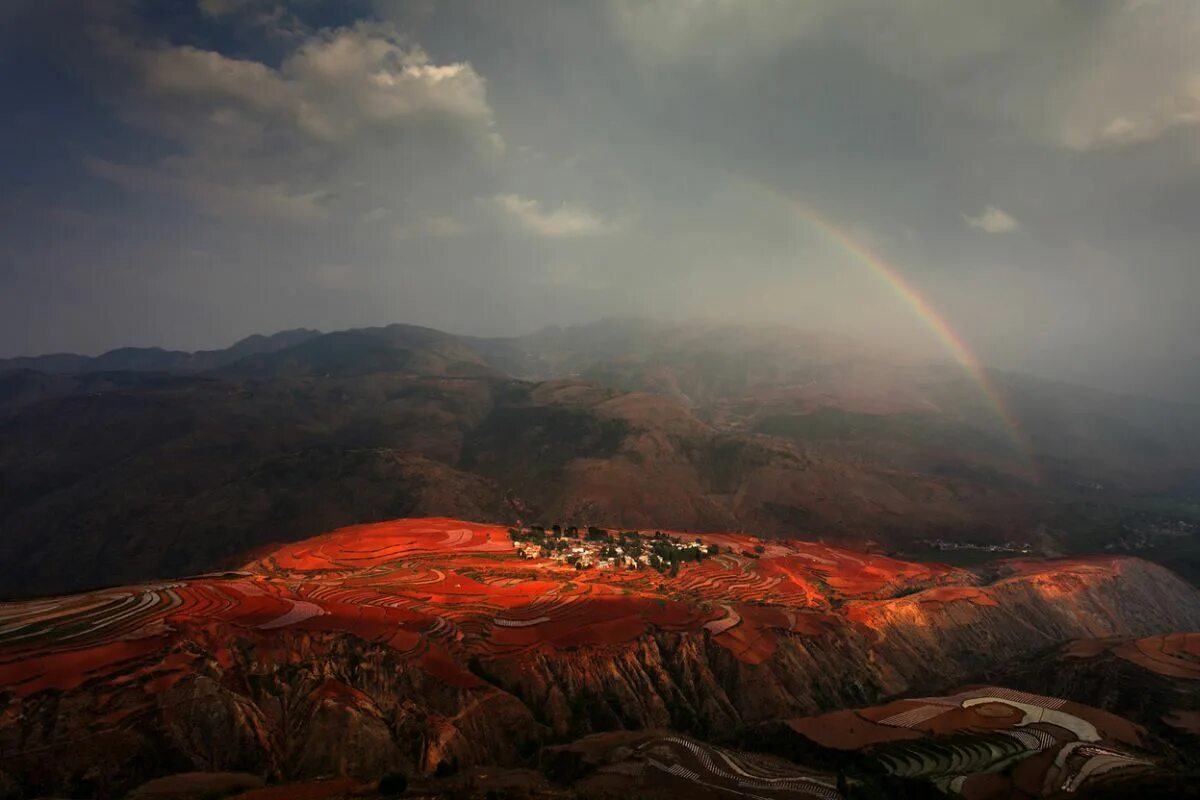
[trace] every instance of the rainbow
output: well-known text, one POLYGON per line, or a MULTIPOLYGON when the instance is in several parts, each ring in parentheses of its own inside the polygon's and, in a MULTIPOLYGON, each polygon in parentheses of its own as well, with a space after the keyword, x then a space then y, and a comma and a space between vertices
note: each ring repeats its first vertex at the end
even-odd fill
POLYGON ((869 246, 857 239, 809 206, 768 189, 770 194, 783 203, 805 223, 819 232, 839 249, 867 268, 893 291, 915 314, 936 337, 978 388, 984 400, 1002 423, 1012 442, 1024 456, 1033 478, 1037 479, 1036 465, 1033 459, 1031 444, 977 357, 966 342, 904 276, 896 267, 890 264, 869 246))

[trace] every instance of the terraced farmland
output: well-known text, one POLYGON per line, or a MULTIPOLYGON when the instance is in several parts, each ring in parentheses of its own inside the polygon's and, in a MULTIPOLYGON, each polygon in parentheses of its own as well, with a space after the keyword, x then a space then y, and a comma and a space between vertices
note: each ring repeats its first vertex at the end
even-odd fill
MULTIPOLYGON (((628 641, 650 628, 661 630, 708 629, 716 642, 751 663, 771 655, 776 632, 818 633, 834 623, 830 605, 847 598, 878 597, 970 577, 945 567, 909 564, 806 543, 772 544, 760 558, 730 553, 685 568, 674 580, 651 570, 581 573, 543 559, 517 559, 505 528, 444 519, 404 520, 344 529, 267 553, 238 571, 0 606, 0 685, 21 696, 44 689, 71 689, 134 656, 147 654, 199 623, 219 623, 262 633, 281 629, 342 632, 384 643, 447 678, 471 683, 470 674, 447 666, 474 654, 497 658, 535 648, 564 648, 628 641)), ((734 552, 752 547, 750 538, 723 535, 710 537, 734 552)), ((153 670, 164 683, 186 668, 176 663, 153 670)))
MULTIPOLYGON (((938 564, 914 564, 807 542, 765 542, 739 534, 696 536, 711 558, 680 564, 676 575, 652 569, 577 569, 560 560, 519 555, 506 528, 445 518, 421 518, 352 527, 262 552, 238 570, 0 605, 0 774, 46 794, 155 776, 167 768, 248 770, 290 781, 332 774, 377 774, 396 767, 430 772, 445 764, 516 764, 541 742, 608 730, 736 731, 759 723, 868 702, 975 669, 981 662, 1073 639, 1144 630, 1144 618, 1182 629, 1199 624, 1200 606, 1192 590, 1158 567, 1122 558, 1012 563, 986 575, 938 564)), ((1123 746, 1136 738, 1127 722, 1085 714, 1055 699, 992 689, 988 693, 905 701, 827 728, 854 749, 879 746, 879 760, 897 776, 924 776, 965 791, 1013 763, 1018 771, 1060 752, 1064 763, 1041 769, 1037 779, 1074 787, 1145 766, 1123 746), (967 737, 916 745, 908 740, 952 733, 967 737)), ((1170 637, 1122 646, 1122 657, 1151 659, 1163 669, 1186 670, 1195 640, 1170 637)), ((674 775, 716 784, 726 780, 684 744, 674 775)), ((786 783, 742 775, 735 780, 764 783, 748 793, 766 797, 786 783)), ((827 797, 828 785, 786 785, 788 789, 827 797)))
POLYGON ((1100 640, 1074 642, 1066 651, 1068 656, 1080 658, 1094 657, 1107 651, 1116 656, 1151 672, 1165 677, 1200 681, 1200 633, 1192 632, 1148 637, 1138 639, 1107 642, 1100 640))
POLYGON ((971 798, 998 797, 1044 797, 1076 792, 1101 780, 1136 776, 1156 769, 1154 759, 1145 752, 1144 731, 1118 716, 1059 698, 1048 697, 985 685, 951 695, 903 700, 879 707, 840 711, 814 717, 791 720, 788 724, 795 733, 825 749, 857 751, 892 777, 930 780, 945 792, 971 798))
POLYGON ((655 731, 594 734, 567 745, 547 748, 543 759, 550 773, 561 776, 584 772, 582 779, 576 774, 572 784, 586 796, 608 797, 622 795, 662 797, 743 797, 764 800, 838 800, 837 776, 831 772, 814 770, 778 757, 715 746, 691 737, 655 731))

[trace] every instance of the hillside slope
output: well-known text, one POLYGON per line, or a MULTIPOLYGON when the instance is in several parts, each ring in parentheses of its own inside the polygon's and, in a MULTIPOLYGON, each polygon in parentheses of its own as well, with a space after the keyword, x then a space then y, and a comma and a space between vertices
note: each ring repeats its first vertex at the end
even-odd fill
MULTIPOLYGON (((547 741, 605 730, 671 728, 711 736, 846 705, 873 703, 895 693, 932 689, 1069 639, 1116 635, 1136 636, 1200 626, 1200 595, 1162 568, 1129 558, 1004 562, 996 575, 904 562, 806 542, 765 543, 732 533, 701 536, 697 546, 714 554, 667 574, 652 569, 580 570, 547 558, 521 558, 505 529, 435 517, 348 528, 265 553, 238 572, 0 606, 0 740, 10 778, 41 791, 66 791, 86 780, 115 789, 156 773, 192 770, 243 770, 290 779, 329 773, 373 774, 397 767, 431 772, 440 764, 516 763, 547 741)), ((667 546, 670 541, 648 537, 644 546, 667 546)))
POLYGON ((1010 375, 993 374, 1021 430, 1023 444, 961 371, 784 328, 618 320, 506 339, 477 339, 404 324, 322 334, 304 330, 260 338, 222 352, 216 368, 211 353, 145 370, 146 360, 125 360, 123 371, 0 372, 0 597, 66 591, 228 566, 265 543, 353 523, 417 514, 697 530, 748 530, 919 553, 927 539, 979 546, 1015 541, 1042 553, 1137 552, 1200 579, 1200 509, 1194 494, 1200 415, 1188 407, 1114 396, 1010 375))

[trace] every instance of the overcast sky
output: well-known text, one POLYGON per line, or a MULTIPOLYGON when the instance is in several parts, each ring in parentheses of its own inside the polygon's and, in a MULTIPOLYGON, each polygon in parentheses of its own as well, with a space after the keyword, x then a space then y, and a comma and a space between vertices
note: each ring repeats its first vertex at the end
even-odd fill
POLYGON ((148 0, 144 2, 9 0, 0 6, 0 356, 65 350, 92 353, 129 343, 184 348, 223 346, 244 335, 300 326, 332 329, 404 321, 472 334, 504 334, 615 315, 771 320, 937 349, 925 324, 871 270, 791 210, 795 202, 810 208, 891 263, 989 364, 1176 397, 1200 383, 1200 8, 1194 0, 828 0, 363 1, 148 0))

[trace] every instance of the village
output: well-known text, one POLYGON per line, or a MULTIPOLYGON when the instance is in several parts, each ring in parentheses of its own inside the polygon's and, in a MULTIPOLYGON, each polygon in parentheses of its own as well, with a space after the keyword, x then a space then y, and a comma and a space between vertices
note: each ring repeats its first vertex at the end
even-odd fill
POLYGON ((580 528, 555 524, 549 528, 537 525, 509 529, 509 534, 517 549, 518 558, 547 559, 571 566, 578 570, 654 569, 675 576, 682 564, 699 562, 720 552, 719 545, 706 545, 698 538, 691 542, 656 530, 650 536, 637 531, 613 532, 597 527, 580 528))
POLYGON ((1018 553, 1027 555, 1033 552, 1032 546, 1027 543, 1018 543, 1009 541, 1002 543, 985 543, 945 540, 940 538, 920 540, 918 543, 931 549, 944 551, 961 550, 1003 553, 1018 553))

